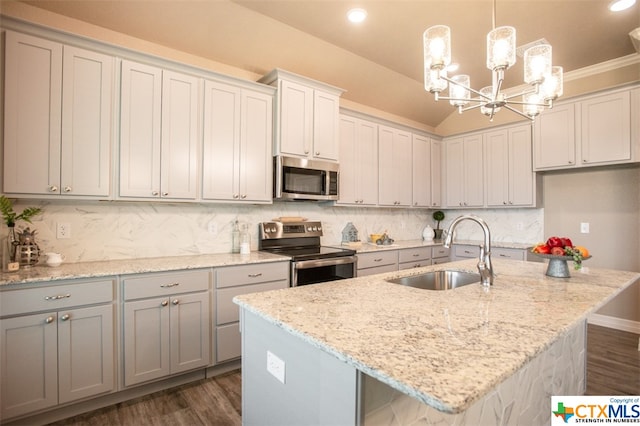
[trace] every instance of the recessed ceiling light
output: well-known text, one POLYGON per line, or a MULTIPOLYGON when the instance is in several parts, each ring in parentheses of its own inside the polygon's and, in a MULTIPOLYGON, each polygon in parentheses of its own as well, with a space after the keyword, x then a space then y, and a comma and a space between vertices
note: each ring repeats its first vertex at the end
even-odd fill
POLYGON ((629 8, 635 4, 637 0, 615 0, 610 3, 608 7, 610 11, 616 12, 624 10, 629 8))
POLYGON ((362 22, 366 19, 367 15, 367 14, 366 10, 359 8, 355 8, 348 11, 347 16, 350 22, 354 23, 358 23, 362 22))

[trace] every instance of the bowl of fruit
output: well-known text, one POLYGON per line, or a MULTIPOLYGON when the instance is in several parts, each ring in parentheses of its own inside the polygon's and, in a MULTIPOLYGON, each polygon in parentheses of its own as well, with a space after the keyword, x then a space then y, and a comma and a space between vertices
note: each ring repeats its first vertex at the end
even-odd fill
POLYGON ((537 256, 549 260, 546 275, 553 277, 566 278, 570 277, 570 273, 567 261, 574 261, 574 269, 579 270, 582 266, 582 261, 591 258, 588 249, 582 246, 574 246, 570 238, 553 236, 549 238, 544 243, 540 243, 530 248, 530 251, 537 256))

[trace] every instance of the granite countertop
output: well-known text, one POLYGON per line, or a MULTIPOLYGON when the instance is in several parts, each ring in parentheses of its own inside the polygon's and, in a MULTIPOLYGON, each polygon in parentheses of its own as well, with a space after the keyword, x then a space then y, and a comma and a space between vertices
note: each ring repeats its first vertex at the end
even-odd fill
POLYGON ((190 269, 239 265, 281 261, 290 261, 289 257, 258 251, 254 251, 247 255, 233 254, 229 253, 166 257, 69 263, 64 263, 57 267, 51 267, 44 265, 38 265, 28 268, 22 268, 16 272, 0 273, 0 286, 4 286, 70 279, 87 278, 153 272, 161 272, 190 269))
MULTIPOLYGON (((447 291, 429 291, 388 283, 386 279, 419 274, 431 270, 443 269, 443 264, 315 285, 237 296, 234 300, 237 304, 292 334, 348 363, 368 375, 441 411, 458 414, 484 396, 568 331, 626 287, 640 279, 640 273, 584 268, 584 272, 572 271, 571 279, 545 277, 546 263, 494 260, 495 284, 487 291, 480 285, 474 284, 447 291)), ((475 271, 477 260, 471 259, 447 264, 446 268, 475 271)))

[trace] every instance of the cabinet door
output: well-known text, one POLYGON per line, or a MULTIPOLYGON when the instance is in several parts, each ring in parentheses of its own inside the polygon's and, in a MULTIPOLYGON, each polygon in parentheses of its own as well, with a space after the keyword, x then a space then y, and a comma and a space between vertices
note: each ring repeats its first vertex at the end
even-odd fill
POLYGON ((68 46, 64 46, 62 120, 61 191, 62 195, 81 196, 97 196, 106 197, 111 194, 111 146, 113 75, 114 58, 104 55, 68 46))
POLYGON ((241 200, 255 202, 271 202, 273 195, 273 170, 272 149, 273 133, 272 129, 273 111, 273 99, 271 95, 243 90, 241 100, 242 104, 239 161, 239 192, 241 200))
POLYGON ((487 202, 487 206, 505 206, 509 204, 509 157, 510 159, 508 134, 507 130, 500 130, 485 134, 484 144, 486 167, 486 180, 487 202))
POLYGON ((442 184, 442 142, 438 141, 432 140, 430 144, 431 156, 430 154, 431 162, 431 168, 430 166, 431 174, 431 207, 439 207, 443 205, 442 184))
POLYGON ((464 167, 463 171, 464 177, 464 207, 480 207, 484 205, 483 152, 483 136, 480 134, 469 136, 464 138, 464 167))
POLYGON ((160 192, 161 104, 162 79, 162 71, 157 68, 128 61, 122 61, 120 144, 120 184, 119 195, 123 197, 160 197, 160 192))
POLYGON ((160 185, 162 198, 177 199, 195 199, 197 195, 198 161, 198 118, 199 114, 198 101, 199 78, 164 70, 162 78, 162 110, 161 119, 162 123, 161 142, 161 180, 160 185))
POLYGON ((630 91, 621 92, 597 97, 581 102, 581 113, 582 117, 581 124, 581 132, 582 164, 596 164, 627 161, 631 159, 630 91))
POLYGON ((533 172, 531 126, 529 123, 528 124, 508 129, 509 151, 509 192, 508 201, 509 205, 520 206, 531 206, 535 204, 535 173, 533 172))
POLYGON ((3 188, 5 193, 17 193, 44 194, 59 193, 60 181, 61 125, 62 61, 62 45, 34 37, 6 31, 5 61, 4 150, 4 171, 3 188))
POLYGON ((113 305, 107 305, 76 309, 68 311, 60 311, 58 315, 58 325, 59 403, 64 403, 91 396, 112 391, 114 387, 114 350, 113 305))
POLYGON ((358 180, 360 168, 359 159, 357 153, 357 127, 358 119, 343 115, 340 119, 340 158, 339 193, 340 197, 336 204, 346 205, 359 204, 360 200, 358 192, 358 180))
POLYGON ((170 375, 170 343, 169 322, 170 318, 169 297, 129 302, 124 303, 124 384, 127 386, 170 375))
POLYGON ((280 135, 280 144, 279 149, 281 153, 302 156, 306 156, 311 155, 312 148, 313 128, 313 117, 314 93, 313 89, 293 82, 285 81, 281 81, 280 88, 280 135))
POLYGON ((182 372, 210 364, 211 329, 210 306, 209 292, 171 296, 170 323, 170 352, 171 374, 182 372))
POLYGON ((575 128, 574 103, 563 105, 556 105, 554 108, 546 110, 536 118, 534 132, 534 166, 536 170, 544 169, 563 168, 575 166, 575 159, 576 155, 575 150, 575 128))
POLYGON ((412 183, 413 188, 412 205, 416 207, 431 207, 431 158, 430 139, 422 136, 413 135, 412 144, 412 183))
POLYGON ((350 205, 376 205, 378 201, 378 126, 374 123, 343 115, 340 126, 340 199, 337 204, 350 205))
POLYGON ((446 205, 453 208, 463 206, 464 200, 464 181, 463 138, 455 138, 450 140, 446 141, 445 145, 446 179, 446 205))
POLYGON ((411 202, 412 191, 411 186, 412 173, 411 168, 411 134, 403 131, 379 125, 379 204, 391 206, 409 206, 411 202))
POLYGON ((313 157, 338 161, 339 145, 339 97, 322 91, 314 90, 313 127, 313 157))
POLYGON ((241 102, 240 89, 236 87, 211 81, 205 81, 204 130, 203 161, 203 198, 213 200, 233 200, 239 198, 239 174, 238 165, 240 153, 240 108, 241 102))
POLYGON ((1 341, 0 350, 1 411, 0 416, 2 420, 57 405, 58 400, 57 383, 57 329, 55 313, 45 313, 0 320, 1 341))

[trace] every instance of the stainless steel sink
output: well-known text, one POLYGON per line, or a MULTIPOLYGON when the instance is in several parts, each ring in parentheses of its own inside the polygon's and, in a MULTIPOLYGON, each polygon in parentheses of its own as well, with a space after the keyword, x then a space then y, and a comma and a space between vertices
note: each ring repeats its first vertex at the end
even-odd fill
POLYGON ((481 278, 478 273, 450 270, 443 270, 428 272, 423 274, 389 280, 387 281, 393 283, 416 288, 431 290, 445 290, 452 289, 474 283, 480 283, 481 278))

